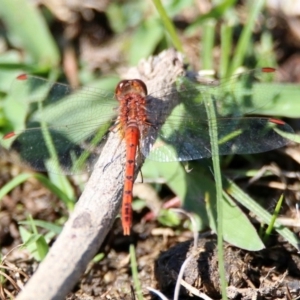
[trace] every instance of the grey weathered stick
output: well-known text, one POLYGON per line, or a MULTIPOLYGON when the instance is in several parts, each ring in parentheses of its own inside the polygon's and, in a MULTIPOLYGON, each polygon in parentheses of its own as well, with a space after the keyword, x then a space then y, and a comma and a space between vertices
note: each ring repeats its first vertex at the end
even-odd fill
MULTIPOLYGON (((82 195, 79 200, 74 211, 65 225, 62 232, 44 260, 17 298, 18 300, 49 299, 63 299, 74 286, 99 248, 112 225, 116 216, 119 212, 120 205, 123 188, 125 157, 125 148, 124 143, 120 143, 119 133, 111 133, 99 159, 82 195)), ((179 75, 184 75, 184 66, 182 56, 173 50, 167 50, 159 55, 142 62, 135 68, 128 71, 126 75, 127 79, 139 78, 146 83, 149 93, 157 91, 171 92, 174 87, 174 82, 179 75)), ((161 100, 172 102, 172 96, 166 96, 161 100)), ((159 114, 161 107, 155 107, 159 114)), ((136 163, 141 164, 142 160, 136 163)))

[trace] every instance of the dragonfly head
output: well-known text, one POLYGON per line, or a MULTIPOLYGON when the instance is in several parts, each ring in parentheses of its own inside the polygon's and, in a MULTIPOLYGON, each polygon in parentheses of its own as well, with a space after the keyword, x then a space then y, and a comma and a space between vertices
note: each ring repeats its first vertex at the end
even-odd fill
POLYGON ((147 88, 144 82, 138 79, 135 79, 131 80, 124 80, 120 81, 115 90, 115 94, 117 99, 124 96, 129 93, 133 93, 141 95, 142 97, 146 97, 147 95, 147 88))

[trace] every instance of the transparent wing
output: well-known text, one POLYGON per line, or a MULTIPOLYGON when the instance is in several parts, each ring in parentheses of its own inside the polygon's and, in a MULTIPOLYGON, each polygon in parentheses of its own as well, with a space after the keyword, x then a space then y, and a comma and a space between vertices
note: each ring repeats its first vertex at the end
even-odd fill
MULTIPOLYGON (((257 112, 257 107, 263 107, 271 105, 280 91, 275 87, 271 90, 266 90, 264 86, 257 86, 254 79, 258 77, 265 82, 270 75, 259 70, 255 70, 231 77, 217 82, 213 80, 199 84, 193 84, 189 81, 183 79, 179 80, 173 92, 167 94, 165 89, 150 94, 147 101, 148 123, 141 126, 141 139, 140 148, 144 155, 154 160, 163 161, 190 160, 211 156, 210 140, 208 126, 214 127, 218 134, 219 148, 220 154, 245 153, 253 153, 262 152, 281 147, 289 142, 279 134, 277 129, 286 132, 294 132, 289 125, 266 118, 241 118, 242 114, 257 112), (217 119, 208 121, 204 103, 209 98, 216 109, 217 119), (173 97, 175 105, 174 109, 162 100, 166 97, 173 97)), ((12 102, 11 111, 23 111, 23 119, 18 117, 16 130, 3 138, 0 142, 7 149, 16 150, 20 155, 22 160, 35 169, 74 174, 81 172, 84 165, 89 171, 98 155, 103 138, 111 123, 116 117, 118 104, 114 98, 114 94, 96 89, 88 88, 73 90, 70 86, 57 83, 52 83, 41 78, 23 75, 14 81, 10 98, 12 102)))
MULTIPOLYGON (((272 105, 280 93, 280 89, 277 85, 272 86, 272 90, 266 89, 264 84, 257 85, 251 78, 253 74, 248 72, 239 76, 226 79, 217 84, 212 82, 204 84, 195 84, 182 78, 178 84, 174 110, 168 110, 168 106, 163 112, 149 110, 148 115, 151 125, 146 127, 143 131, 143 142, 141 146, 142 153, 150 159, 160 161, 184 161, 203 158, 211 156, 211 145, 209 133, 209 125, 218 133, 219 154, 240 154, 264 152, 281 147, 289 143, 289 140, 281 136, 278 130, 282 132, 293 133, 293 129, 287 124, 278 120, 259 117, 242 117, 246 114, 261 113, 262 109, 272 105), (217 118, 213 120, 208 119, 204 103, 209 103, 214 106, 217 118)), ((259 75, 266 81, 269 75, 258 71, 259 75)), ((155 108, 155 101, 151 101, 149 107, 155 108)))
POLYGON ((0 141, 3 148, 17 151, 24 163, 38 170, 42 171, 47 170, 55 172, 61 172, 72 174, 81 172, 84 165, 89 169, 92 168, 90 162, 94 160, 95 156, 99 155, 99 146, 103 137, 117 113, 116 108, 118 103, 114 98, 113 93, 86 88, 75 90, 71 89, 70 86, 57 83, 53 83, 38 77, 24 75, 24 78, 15 80, 11 90, 10 101, 14 101, 13 105, 14 111, 25 110, 28 117, 20 127, 25 129, 17 130, 7 135, 0 141))
POLYGON ((168 119, 158 132, 152 127, 148 127, 147 134, 141 147, 142 153, 148 158, 154 160, 163 162, 195 160, 212 156, 211 145, 209 133, 209 125, 218 132, 219 155, 233 154, 240 154, 259 153, 282 147, 289 143, 289 140, 280 135, 281 132, 293 133, 293 129, 286 123, 273 119, 252 117, 244 118, 220 118, 213 120, 197 120, 192 118, 180 119, 174 116, 168 119))

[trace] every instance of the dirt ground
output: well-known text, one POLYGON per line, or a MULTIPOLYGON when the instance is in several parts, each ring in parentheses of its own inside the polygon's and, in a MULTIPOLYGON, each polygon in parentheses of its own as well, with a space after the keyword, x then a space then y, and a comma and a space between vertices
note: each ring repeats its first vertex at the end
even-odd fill
MULTIPOLYGON (((147 287, 156 288, 171 299, 174 292, 177 277, 184 260, 188 257, 192 257, 185 269, 183 279, 186 287, 181 287, 180 299, 191 299, 200 291, 213 299, 218 299, 220 295, 219 276, 216 247, 216 237, 210 234, 200 237, 196 249, 193 248, 193 237, 191 232, 180 227, 171 229, 162 227, 154 220, 144 223, 141 218, 145 216, 145 212, 141 212, 134 215, 134 223, 133 234, 128 237, 123 236, 119 218, 99 251, 104 257, 99 261, 91 262, 80 280, 66 299, 135 299, 129 253, 130 243, 135 246, 138 273, 144 299, 157 299, 154 295, 150 295, 147 287)), ((250 252, 225 244, 225 258, 226 278, 228 282, 228 299, 293 299, 300 294, 300 266, 299 255, 295 249, 274 234, 267 248, 257 252, 250 252)), ((7 299, 7 294, 16 295, 39 265, 32 257, 26 248, 22 249, 20 236, 17 222, 24 219, 24 215, 31 213, 34 219, 46 220, 50 222, 66 214, 65 209, 55 197, 35 180, 30 180, 16 188, 2 200, 2 208, 0 220, 0 231, 2 254, 2 271, 6 278, 1 287, 2 299, 7 299)), ((13 171, 20 172, 21 170, 6 163, 1 163, 1 178, 2 182, 9 180, 13 171)))
MULTIPOLYGON (((183 275, 184 285, 181 289, 180 299, 195 299, 195 295, 200 292, 213 299, 220 298, 220 289, 215 236, 211 234, 199 238, 196 249, 193 248, 193 234, 183 226, 183 220, 179 226, 171 228, 162 226, 154 217, 144 221, 149 210, 145 208, 134 212, 134 223, 132 236, 127 237, 123 236, 120 219, 116 220, 114 225, 98 253, 103 255, 101 259, 91 262, 80 280, 66 299, 70 300, 107 299, 137 299, 135 292, 130 263, 129 248, 132 243, 135 247, 138 275, 142 288, 141 292, 144 299, 160 299, 149 292, 148 287, 154 288, 165 294, 168 299, 172 299, 180 268, 187 257, 191 257, 183 275)), ((0 279, 0 299, 14 299, 38 267, 38 263, 26 248, 22 248, 18 222, 26 219, 29 214, 35 219, 63 224, 69 214, 62 202, 34 178, 30 179, 16 187, 1 200, 0 223, 1 268, 0 279)), ((225 265, 229 299, 296 299, 300 294, 300 264, 298 251, 274 233, 265 250, 250 252, 225 244, 225 265)), ((81 36, 77 40, 81 48, 81 57, 88 61, 92 70, 96 70, 101 65, 102 70, 112 70, 125 64, 116 46, 120 42, 108 39, 110 34, 105 25, 101 25, 101 36, 90 36, 100 24, 96 21, 80 25, 81 36), (93 45, 93 39, 110 40, 98 53, 93 45)), ((299 54, 300 38, 297 31, 287 16, 281 16, 274 31, 275 40, 281 34, 281 44, 277 51, 280 78, 282 82, 300 82, 300 58, 299 54)), ((285 177, 290 203, 285 204, 281 216, 291 220, 294 233, 299 236, 299 220, 295 206, 299 198, 299 148, 292 144, 281 151, 276 152, 276 159, 279 163, 278 169, 281 176, 285 177)), ((278 189, 276 196, 282 192, 282 187, 272 187, 272 180, 259 179, 246 191, 253 195, 263 192, 270 195, 266 202, 270 211, 275 197, 270 190, 278 189)), ((0 159, 0 187, 19 174, 25 170, 0 159)), ((67 79, 76 84, 76 76, 66 68, 67 79)), ((186 51, 192 59, 198 55, 193 47, 187 47, 186 51)), ((171 192, 167 197, 165 189, 161 198, 168 200, 175 197, 171 192)), ((56 35, 61 27, 56 23, 51 29, 56 35)), ((239 166, 239 158, 232 160, 231 166, 239 166)), ((268 164, 266 157, 260 160, 261 167, 268 164)), ((290 121, 299 131, 299 120, 290 121)), ((50 241, 50 246, 55 241, 55 237, 50 241)), ((239 182, 240 186, 245 186, 245 182, 239 182)), ((194 68, 199 68, 196 62, 194 68)))

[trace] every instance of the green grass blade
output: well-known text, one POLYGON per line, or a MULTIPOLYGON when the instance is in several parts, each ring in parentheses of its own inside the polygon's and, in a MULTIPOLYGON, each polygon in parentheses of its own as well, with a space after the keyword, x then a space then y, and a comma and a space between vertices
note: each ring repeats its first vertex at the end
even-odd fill
POLYGON ((35 178, 41 182, 45 187, 52 191, 57 197, 63 201, 69 210, 72 210, 74 206, 74 201, 68 197, 65 193, 54 184, 46 177, 43 175, 36 173, 24 173, 19 175, 18 175, 11 180, 0 189, 0 200, 7 194, 16 187, 30 178, 34 177, 35 178))
MULTIPOLYGON (((55 173, 49 175, 52 180, 53 178, 53 182, 56 183, 61 190, 71 198, 75 197, 74 196, 73 190, 66 176, 62 175, 63 173, 58 162, 59 162, 58 153, 57 155, 56 149, 51 136, 46 122, 42 118, 41 123, 41 125, 43 137, 45 141, 46 146, 50 156, 50 159, 44 163, 46 166, 51 163, 55 168, 55 173)), ((43 107, 42 104, 44 100, 45 99, 40 99, 42 100, 38 102, 38 110, 43 111, 43 107)), ((56 74, 54 71, 51 75, 51 76, 55 78, 56 74)), ((48 92, 46 89, 45 92, 45 96, 46 96, 48 92)))
POLYGON ((33 220, 32 222, 30 221, 19 221, 18 224, 23 225, 31 225, 33 221, 36 227, 40 227, 52 232, 57 235, 61 233, 62 229, 62 226, 56 225, 52 223, 41 220, 33 220))
MULTIPOLYGON (((77 170, 84 169, 84 166, 86 162, 90 155, 90 151, 84 150, 80 156, 74 161, 72 169, 77 170)), ((103 137, 108 131, 111 126, 111 122, 108 122, 107 124, 100 127, 98 131, 95 135, 90 143, 91 145, 96 146, 100 141, 103 137)))
POLYGON ((211 19, 220 20, 229 9, 234 6, 237 1, 238 0, 225 0, 219 4, 214 7, 206 14, 202 15, 199 17, 187 28, 186 33, 188 35, 193 34, 195 30, 199 28, 199 26, 203 26, 202 25, 205 20, 211 19))
POLYGON ((220 66, 219 70, 221 78, 225 78, 229 65, 230 60, 230 56, 232 44, 232 35, 233 33, 232 26, 228 23, 221 25, 221 51, 220 66))
POLYGON ((74 206, 74 199, 73 197, 69 197, 67 193, 64 192, 66 191, 58 187, 51 181, 45 176, 41 174, 37 173, 33 175, 36 179, 37 179, 47 188, 60 199, 64 202, 66 206, 69 210, 73 210, 74 206))
POLYGON ((15 177, 6 184, 0 188, 0 200, 12 190, 19 185, 24 182, 28 179, 32 177, 33 175, 34 174, 26 173, 22 173, 24 174, 20 174, 15 177))
POLYGON ((260 40, 259 46, 254 48, 255 56, 257 57, 258 61, 257 65, 261 67, 269 66, 276 67, 278 66, 276 54, 274 50, 276 47, 275 43, 273 39, 274 38, 271 32, 267 30, 266 30, 262 32, 260 40))
POLYGON ((218 264, 220 276, 221 289, 222 299, 227 299, 226 292, 227 282, 225 272, 224 256, 223 245, 223 207, 222 205, 223 201, 222 192, 223 194, 222 181, 220 167, 219 153, 218 142, 217 121, 213 103, 209 95, 205 102, 205 106, 209 123, 209 130, 210 140, 212 152, 212 157, 214 177, 216 186, 217 215, 217 234, 218 264))
POLYGON ((282 131, 277 128, 274 128, 274 132, 275 131, 280 135, 284 137, 285 137, 285 138, 297 143, 300 143, 300 136, 298 134, 288 133, 282 131))
POLYGON ((258 16, 262 9, 265 3, 265 0, 256 0, 258 1, 254 1, 250 2, 249 0, 250 5, 248 13, 249 13, 249 16, 238 41, 238 42, 233 58, 232 62, 230 66, 229 71, 226 76, 229 76, 233 74, 238 67, 242 65, 244 58, 249 47, 250 42, 255 24, 258 18, 258 16))
POLYGON ((216 23, 214 20, 210 20, 205 23, 203 27, 203 37, 202 41, 203 51, 202 55, 199 56, 202 57, 202 68, 208 70, 213 69, 213 51, 214 43, 216 28, 216 23))
POLYGON ((179 38, 177 34, 174 26, 172 22, 168 16, 160 0, 153 0, 153 2, 158 12, 166 30, 168 33, 174 46, 178 51, 183 52, 183 47, 179 38))
POLYGON ((143 300, 141 284, 138 277, 138 268, 135 251, 135 248, 133 244, 131 244, 129 250, 130 254, 131 268, 132 276, 134 284, 135 291, 137 296, 137 299, 142 300, 143 300))
POLYGON ((282 194, 278 201, 276 205, 275 210, 272 216, 271 222, 269 224, 267 228, 263 239, 265 243, 267 242, 274 228, 275 222, 278 217, 280 210, 282 206, 283 200, 283 194, 282 194))

